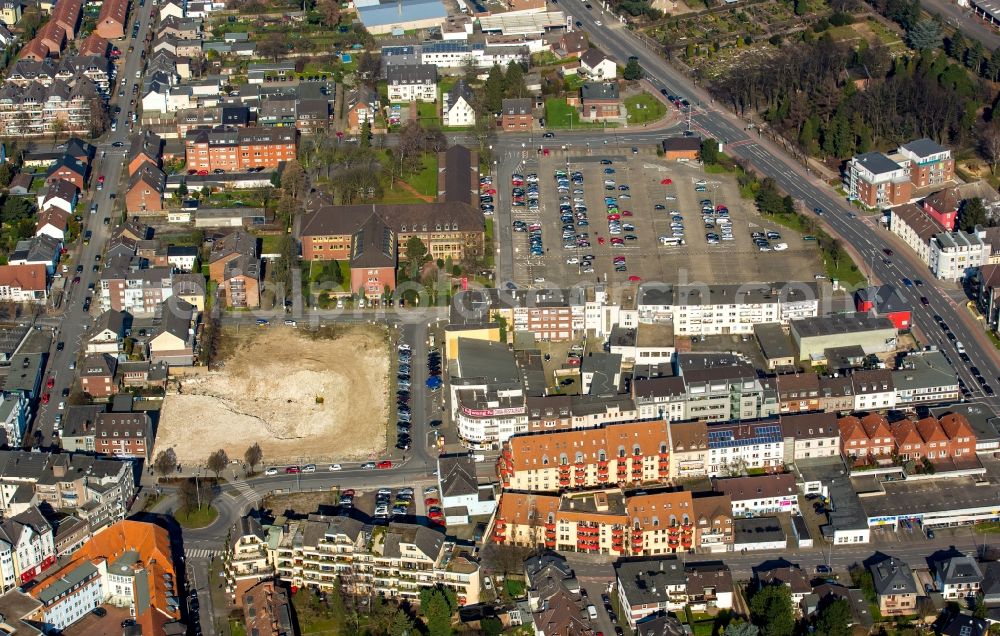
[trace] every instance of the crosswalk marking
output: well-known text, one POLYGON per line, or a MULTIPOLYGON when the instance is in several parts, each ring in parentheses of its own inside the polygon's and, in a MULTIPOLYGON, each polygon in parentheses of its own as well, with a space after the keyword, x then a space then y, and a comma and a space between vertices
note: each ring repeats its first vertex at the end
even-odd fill
POLYGON ((222 550, 217 549, 195 548, 193 549, 186 549, 185 554, 187 558, 206 558, 218 556, 222 554, 222 550))

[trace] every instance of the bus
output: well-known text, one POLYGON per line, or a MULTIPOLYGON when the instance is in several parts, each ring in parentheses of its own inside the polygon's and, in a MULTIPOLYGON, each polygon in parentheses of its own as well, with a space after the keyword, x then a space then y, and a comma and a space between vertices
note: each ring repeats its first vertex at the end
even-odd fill
POLYGON ((684 239, 679 237, 661 236, 659 239, 660 244, 664 246, 678 246, 685 245, 684 239))

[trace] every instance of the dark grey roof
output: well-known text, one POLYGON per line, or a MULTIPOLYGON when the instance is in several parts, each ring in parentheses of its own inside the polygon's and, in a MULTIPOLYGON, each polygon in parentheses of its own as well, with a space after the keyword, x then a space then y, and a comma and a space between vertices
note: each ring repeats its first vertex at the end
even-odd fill
POLYGON ((461 455, 446 455, 439 458, 438 465, 441 482, 442 497, 456 497, 474 495, 478 494, 479 486, 476 474, 475 459, 466 453, 461 455))
POLYGON ((456 370, 458 377, 469 379, 481 378, 504 382, 517 382, 520 377, 513 355, 505 344, 467 338, 459 338, 456 370))
POLYGON ((432 64, 391 64, 386 69, 386 77, 389 85, 400 84, 398 85, 432 84, 436 83, 437 79, 437 67, 432 64))
POLYGON ((947 148, 928 138, 923 138, 902 144, 901 148, 909 151, 920 157, 926 157, 948 151, 947 148))
POLYGON ((754 332, 765 358, 772 360, 782 358, 795 357, 795 351, 788 336, 780 323, 762 323, 753 326, 754 332))
POLYGON ((262 542, 266 540, 266 536, 259 520, 253 516, 249 515, 240 518, 235 522, 230 532, 230 548, 234 547, 245 537, 254 536, 262 542))
POLYGON ((614 565, 618 582, 630 604, 635 605, 656 604, 670 600, 670 587, 686 585, 686 576, 683 562, 674 558, 658 558, 634 561, 628 560, 620 560, 614 565))
POLYGON ((676 617, 666 614, 656 614, 637 623, 636 627, 633 631, 634 636, 686 636, 688 633, 680 622, 676 617))
POLYGON ((940 632, 941 636, 986 636, 989 632, 990 623, 986 620, 958 613, 942 627, 940 632))
POLYGON ((738 550, 741 544, 751 544, 764 542, 783 541, 788 540, 778 518, 772 517, 757 517, 755 518, 742 518, 734 519, 734 539, 738 550))
POLYGON ((957 555, 935 563, 935 568, 942 583, 949 584, 979 583, 984 579, 983 574, 978 564, 974 558, 966 555, 957 555))
POLYGON ((461 79, 449 90, 446 110, 450 110, 457 102, 459 98, 463 98, 471 107, 472 103, 473 94, 471 89, 464 79, 461 79))
POLYGON ((443 201, 450 202, 459 202, 472 205, 474 201, 473 195, 474 182, 478 182, 478 159, 474 160, 472 151, 467 147, 460 145, 453 145, 444 154, 444 184, 443 201))
POLYGON ((865 288, 858 290, 857 294, 860 301, 871 303, 876 314, 884 314, 898 312, 910 311, 913 307, 902 296, 898 289, 894 286, 890 284, 876 286, 865 288))
POLYGON ((888 318, 860 312, 833 314, 797 319, 790 321, 791 329, 802 337, 816 337, 840 334, 848 334, 866 331, 883 330, 895 330, 895 326, 888 318))
POLYGON ((383 219, 373 212, 367 219, 353 234, 350 261, 351 267, 372 268, 395 267, 397 242, 395 233, 383 219))
POLYGON ((604 82, 600 83, 584 83, 580 89, 582 101, 593 100, 616 100, 620 97, 618 85, 614 82, 604 82))
POLYGON ((901 166, 880 152, 868 152, 854 157, 854 161, 862 166, 867 170, 875 175, 878 175, 899 170, 901 166))
POLYGON ((502 113, 506 115, 531 115, 533 108, 533 100, 530 98, 506 98, 502 100, 502 113))
POLYGON ((892 594, 917 594, 919 591, 914 580, 913 574, 908 564, 896 558, 888 558, 870 567, 876 592, 881 595, 892 594))

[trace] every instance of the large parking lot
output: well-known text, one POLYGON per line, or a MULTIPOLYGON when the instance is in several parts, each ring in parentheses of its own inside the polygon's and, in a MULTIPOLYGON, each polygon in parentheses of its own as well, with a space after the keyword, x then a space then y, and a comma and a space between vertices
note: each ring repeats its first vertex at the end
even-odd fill
MULTIPOLYGON (((521 167, 523 205, 512 206, 514 253, 514 282, 521 286, 567 285, 598 282, 622 283, 640 281, 730 283, 802 279, 822 271, 817 246, 794 232, 761 218, 751 201, 741 199, 734 175, 706 174, 699 165, 666 161, 645 150, 635 153, 625 150, 593 155, 531 156, 521 167), (753 232, 761 232, 766 243, 754 244, 753 232), (536 184, 529 176, 538 175, 536 184)), ((498 188, 512 189, 511 175, 499 175, 498 188)))

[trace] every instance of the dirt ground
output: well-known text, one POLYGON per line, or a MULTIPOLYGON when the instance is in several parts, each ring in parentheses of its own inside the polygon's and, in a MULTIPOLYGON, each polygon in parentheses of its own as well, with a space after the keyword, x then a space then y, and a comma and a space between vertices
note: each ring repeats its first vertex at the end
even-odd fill
POLYGON ((179 394, 171 393, 165 399, 156 438, 156 452, 173 447, 180 463, 204 462, 212 450, 224 448, 231 459, 242 459, 245 449, 256 441, 262 447, 264 465, 369 459, 380 455, 385 449, 388 406, 388 381, 389 359, 385 332, 381 328, 361 326, 327 329, 316 335, 281 325, 250 331, 244 328, 239 335, 227 334, 235 343, 220 369, 205 375, 182 379, 179 394))

